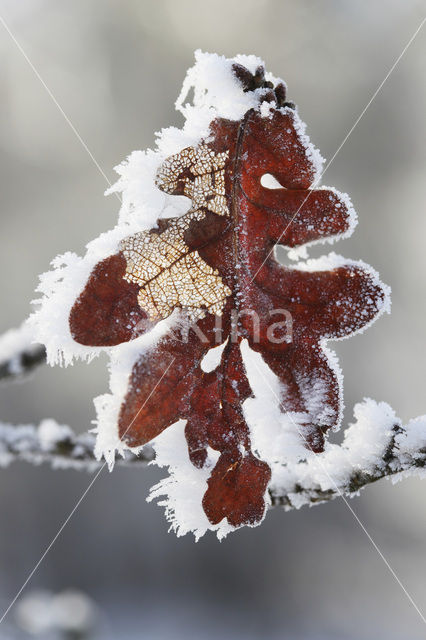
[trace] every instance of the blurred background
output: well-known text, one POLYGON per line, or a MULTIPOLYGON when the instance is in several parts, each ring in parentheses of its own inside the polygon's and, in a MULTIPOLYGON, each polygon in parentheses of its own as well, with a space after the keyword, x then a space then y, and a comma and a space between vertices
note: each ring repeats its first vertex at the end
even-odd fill
MULTIPOLYGON (((195 545, 191 537, 178 539, 168 532, 162 509, 145 502, 149 487, 165 473, 153 468, 103 472, 26 588, 23 597, 40 588, 45 596, 77 589, 93 601, 98 615, 97 638, 201 639, 370 639, 374 637, 424 639, 426 626, 343 501, 287 514, 275 508, 259 528, 242 530, 220 543, 210 534, 195 545)), ((133 150, 153 146, 154 132, 164 126, 183 124, 173 105, 196 47, 224 54, 255 53, 264 59, 269 70, 284 79, 315 144, 330 158, 424 17, 424 2, 412 0, 323 0, 315 4, 306 0, 173 1, 121 0, 0 0, 3 18, 111 181, 115 181, 114 167, 133 150)), ((393 288, 393 314, 382 318, 366 333, 335 345, 345 374, 346 425, 351 420, 353 404, 365 396, 388 401, 404 421, 425 411, 426 314, 425 190, 426 28, 421 31, 325 175, 324 182, 350 194, 360 217, 354 236, 333 247, 338 253, 370 262, 393 288)), ((104 198, 105 181, 5 29, 0 24, 1 168, 0 332, 18 325, 28 315, 38 278, 56 254, 69 250, 83 253, 86 242, 114 225, 119 204, 115 197, 104 198)), ((0 609, 5 609, 89 483, 89 474, 16 464, 0 473, 0 609)), ((421 610, 426 614, 426 483, 412 478, 394 486, 384 481, 368 488, 351 505, 421 610)), ((49 416, 82 432, 94 417, 92 398, 107 389, 106 357, 88 365, 81 363, 65 370, 42 368, 26 383, 0 388, 0 420, 31 424, 49 416)), ((35 629, 22 622, 22 600, 0 627, 0 638, 28 638, 35 629)), ((51 638, 50 631, 42 626, 41 637, 51 638)), ((315 248, 309 255, 318 256, 325 250, 315 248)))

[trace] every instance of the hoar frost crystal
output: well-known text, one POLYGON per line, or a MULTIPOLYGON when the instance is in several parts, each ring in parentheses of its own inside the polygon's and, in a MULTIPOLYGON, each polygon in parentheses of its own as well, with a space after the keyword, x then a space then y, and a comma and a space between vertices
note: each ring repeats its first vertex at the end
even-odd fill
POLYGON ((376 272, 362 262, 347 260, 333 253, 317 260, 303 260, 288 268, 278 264, 273 253, 278 242, 302 257, 306 246, 349 236, 357 220, 348 196, 328 187, 317 188, 324 160, 310 142, 293 103, 287 102, 285 83, 265 72, 262 61, 253 56, 222 57, 197 51, 195 65, 189 70, 176 105, 186 119, 182 131, 172 127, 159 132, 156 151, 134 152, 117 170, 121 177, 111 190, 123 194, 118 226, 89 244, 84 259, 68 253, 54 260, 55 270, 41 276, 42 304, 32 318, 39 340, 46 345, 50 363, 69 364, 75 356, 90 359, 105 349, 111 357, 110 393, 97 398, 97 454, 113 465, 115 455, 129 448, 136 451, 149 442, 156 449, 156 463, 169 468, 170 475, 152 490, 151 498, 165 496, 166 515, 179 535, 192 531, 197 538, 211 528, 220 537, 243 525, 254 526, 262 522, 272 492, 297 464, 313 465, 328 448, 326 432, 339 427, 343 409, 342 376, 334 354, 326 346, 326 340, 344 338, 362 330, 389 307, 389 289, 381 283, 376 272), (194 89, 193 104, 184 102, 190 89, 194 89))

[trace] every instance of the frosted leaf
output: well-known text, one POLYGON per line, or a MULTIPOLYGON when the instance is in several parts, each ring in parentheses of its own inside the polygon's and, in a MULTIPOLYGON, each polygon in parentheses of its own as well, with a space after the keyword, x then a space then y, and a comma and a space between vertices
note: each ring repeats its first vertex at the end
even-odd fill
POLYGON ((327 445, 327 431, 339 428, 343 409, 342 376, 335 355, 327 348, 327 340, 345 338, 364 329, 389 307, 390 292, 370 266, 332 254, 316 260, 307 260, 306 247, 314 243, 335 241, 352 233, 357 219, 349 198, 330 187, 317 188, 324 159, 311 143, 293 103, 287 101, 285 83, 265 71, 263 62, 254 56, 223 57, 197 51, 195 65, 189 70, 176 105, 186 119, 181 130, 173 127, 159 132, 155 151, 135 152, 118 168, 120 177, 113 189, 123 194, 118 227, 89 244, 85 258, 69 255, 56 261, 55 270, 42 278, 40 307, 31 321, 38 339, 46 344, 50 361, 70 362, 74 356, 90 358, 105 350, 111 358, 110 393, 97 398, 96 455, 113 464, 115 452, 138 451, 150 441, 157 450, 157 464, 168 467, 172 475, 153 489, 152 497, 167 496, 163 503, 174 530, 179 534, 191 531, 198 537, 209 529, 221 536, 243 525, 256 526, 264 519, 270 492, 285 485, 292 494, 295 478, 305 479, 308 487, 330 488, 326 469, 344 479, 347 468, 341 457, 348 451, 366 467, 372 466, 389 434, 383 429, 381 444, 374 447, 375 423, 387 425, 392 416, 385 407, 358 409, 357 427, 369 436, 370 447, 362 449, 350 429, 344 449, 327 445), (277 263, 272 249, 279 241, 300 261, 288 268, 277 263), (190 324, 185 340, 179 332, 185 320, 190 324), (186 101, 193 88, 193 103, 186 101))

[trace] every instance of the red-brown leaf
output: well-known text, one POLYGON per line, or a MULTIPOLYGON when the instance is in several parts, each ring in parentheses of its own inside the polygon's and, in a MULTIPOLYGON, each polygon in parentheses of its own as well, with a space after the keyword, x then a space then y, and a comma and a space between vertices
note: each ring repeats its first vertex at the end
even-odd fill
POLYGON ((306 415, 300 426, 306 445, 316 452, 323 451, 325 433, 338 423, 342 400, 337 376, 322 348, 322 339, 347 336, 370 322, 381 308, 386 294, 364 267, 348 263, 326 270, 311 271, 281 266, 271 253, 276 242, 291 247, 343 234, 350 228, 350 217, 345 201, 329 189, 310 189, 315 174, 313 162, 298 132, 293 109, 285 103, 285 86, 266 84, 261 67, 253 75, 239 64, 234 70, 246 92, 264 86, 264 101, 275 103, 268 116, 262 116, 260 110, 250 109, 240 121, 214 120, 208 139, 171 157, 159 169, 157 185, 168 194, 189 196, 193 207, 179 219, 159 220, 157 228, 124 239, 118 254, 98 263, 70 314, 70 329, 75 340, 86 345, 115 345, 137 337, 177 309, 183 309, 206 338, 191 330, 186 341, 173 330, 135 363, 119 418, 119 436, 132 448, 148 442, 181 417, 187 420, 185 431, 191 463, 203 468, 209 446, 220 453, 202 503, 206 514, 212 525, 226 518, 231 525, 255 524, 262 519, 265 509, 264 497, 270 477, 270 467, 251 450, 250 433, 241 405, 252 393, 240 352, 240 343, 245 338, 281 381, 281 409, 306 415), (271 342, 271 326, 275 321, 272 310, 285 309, 292 321, 292 340, 271 342), (199 365, 209 349, 229 338, 218 369, 206 374, 199 365), (270 190, 260 184, 263 174, 272 174, 283 188, 270 190), (322 392, 321 401, 311 402, 318 387, 322 392), (218 335, 216 321, 220 319, 222 334, 218 335), (258 328, 253 321, 253 311, 258 315, 258 328), (234 313, 239 321, 232 327, 234 313))

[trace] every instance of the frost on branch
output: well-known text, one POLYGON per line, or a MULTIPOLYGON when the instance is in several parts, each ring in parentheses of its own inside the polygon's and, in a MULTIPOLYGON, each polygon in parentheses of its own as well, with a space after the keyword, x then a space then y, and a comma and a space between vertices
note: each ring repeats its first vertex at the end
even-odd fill
POLYGON ((303 506, 315 504, 340 496, 356 496, 363 487, 385 477, 391 477, 394 482, 409 475, 424 475, 426 463, 426 415, 410 421, 404 426, 387 403, 377 403, 369 398, 354 406, 355 421, 346 429, 342 445, 327 444, 323 453, 310 457, 296 465, 281 468, 281 475, 277 476, 275 486, 270 486, 272 503, 284 506, 287 510, 303 506))
POLYGON ((17 329, 12 329, 8 331, 0 337, 0 381, 14 379, 19 379, 30 372, 39 365, 45 363, 46 355, 45 347, 42 345, 33 344, 34 340, 33 332, 30 326, 26 322, 22 326, 17 329))
MULTIPOLYGON (((166 494, 166 513, 178 533, 192 531, 197 537, 209 528, 221 536, 241 526, 260 524, 271 499, 297 492, 299 474, 318 478, 311 491, 327 491, 325 480, 314 470, 322 463, 346 455, 346 446, 334 448, 326 440, 327 431, 339 428, 342 412, 342 377, 335 355, 327 348, 327 340, 342 339, 362 330, 389 308, 389 290, 370 266, 332 253, 317 260, 304 259, 290 267, 281 266, 274 258, 273 247, 279 242, 301 258, 309 245, 349 236, 357 220, 348 196, 329 187, 318 187, 323 159, 310 142, 293 103, 287 102, 285 83, 265 72, 262 61, 251 55, 232 59, 196 52, 196 63, 188 73, 176 105, 186 119, 182 131, 172 127, 159 132, 156 151, 134 152, 117 170, 121 177, 113 189, 121 192, 123 202, 117 227, 90 243, 84 259, 69 253, 54 260, 54 270, 41 276, 39 309, 31 319, 39 340, 46 345, 49 363, 69 364, 75 356, 90 359, 105 349, 111 357, 110 393, 96 399, 97 419, 96 455, 113 464, 115 452, 138 451, 149 442, 155 447, 159 466, 168 466, 171 475, 153 490, 152 497, 166 494), (189 90, 194 89, 194 103, 184 103, 189 90)), ((363 421, 375 435, 387 414, 385 405, 378 407, 374 422, 363 421)), ((368 465, 364 455, 359 465, 368 465)))
MULTIPOLYGON (((387 403, 377 403, 369 399, 355 406, 355 421, 346 431, 342 446, 327 444, 323 453, 292 461, 281 467, 268 491, 271 506, 282 506, 286 511, 306 506, 312 506, 341 497, 354 497, 364 487, 383 478, 389 478, 394 482, 406 477, 416 475, 423 477, 426 473, 426 416, 411 420, 404 427, 387 403)), ((93 455, 93 437, 89 434, 75 435, 69 427, 58 425, 54 420, 45 420, 37 427, 26 425, 19 426, 0 424, 0 466, 7 466, 14 461, 25 461, 33 464, 50 463, 54 469, 72 469, 93 471, 102 465, 93 455)), ((198 539, 209 527, 201 508, 202 495, 207 483, 208 469, 202 478, 185 453, 185 445, 179 431, 180 422, 162 433, 156 444, 156 465, 169 467, 170 476, 153 487, 149 499, 168 497, 161 503, 172 520, 172 526, 178 536, 194 531, 198 539)), ((138 456, 130 454, 116 462, 121 466, 136 468, 152 461, 152 452, 145 451, 138 456)), ((222 526, 218 532, 219 537, 226 535, 233 527, 222 526)))
MULTIPOLYGON (((16 461, 25 461, 36 465, 48 462, 54 469, 72 469, 92 471, 100 467, 101 463, 94 457, 94 437, 89 433, 76 435, 69 426, 61 425, 51 419, 45 419, 38 426, 30 425, 22 425, 0 424, 0 467, 5 467, 16 461)), ((135 461, 149 463, 152 459, 151 453, 147 453, 138 457, 129 454, 122 462, 126 464, 131 464, 135 461)))
MULTIPOLYGON (((286 511, 319 504, 340 497, 354 497, 366 486, 383 478, 389 478, 394 482, 406 477, 416 475, 423 477, 426 473, 426 415, 410 421, 404 426, 389 405, 367 399, 355 406, 354 413, 355 421, 346 430, 342 445, 327 443, 323 452, 318 454, 309 453, 276 467, 268 492, 271 506, 282 506, 286 511)), ((197 538, 203 535, 210 526, 200 511, 200 500, 208 479, 208 471, 201 480, 188 459, 186 464, 176 464, 176 458, 185 459, 182 440, 179 433, 179 423, 164 432, 156 444, 157 464, 168 467, 171 475, 152 488, 150 499, 166 496, 166 500, 158 503, 165 507, 177 535, 183 535, 193 530, 197 538)), ((233 527, 222 526, 218 532, 219 539, 225 536, 233 527)))

